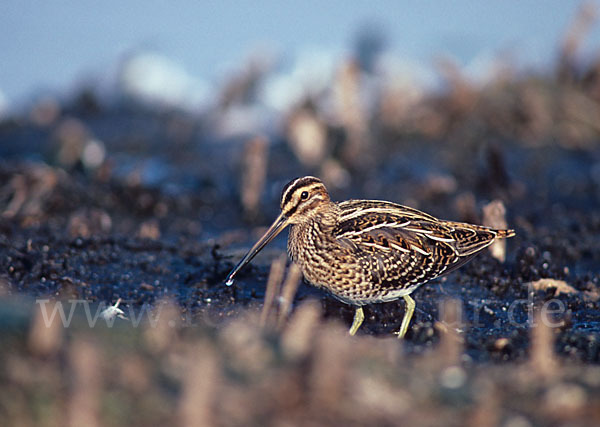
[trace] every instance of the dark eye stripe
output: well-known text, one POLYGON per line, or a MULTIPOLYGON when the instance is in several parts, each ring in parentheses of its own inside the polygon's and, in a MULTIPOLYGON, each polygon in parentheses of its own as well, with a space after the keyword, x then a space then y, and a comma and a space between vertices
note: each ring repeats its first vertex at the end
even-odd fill
POLYGON ((316 197, 305 203, 300 203, 296 205, 292 208, 289 211, 285 212, 285 216, 289 218, 292 215, 297 212, 300 207, 301 209, 300 213, 302 214, 315 208, 318 204, 322 202, 322 197, 316 197))
POLYGON ((314 208, 322 202, 322 198, 318 196, 315 196, 307 202, 298 205, 298 208, 301 208, 301 213, 305 213, 305 212, 313 210, 314 208))
POLYGON ((298 205, 296 205, 288 211, 283 214, 288 218, 295 213, 298 207, 298 205))
POLYGON ((297 189, 313 183, 321 183, 320 179, 313 177, 304 177, 302 178, 298 178, 292 181, 283 189, 282 194, 282 200, 281 207, 285 206, 291 200, 292 196, 297 189))

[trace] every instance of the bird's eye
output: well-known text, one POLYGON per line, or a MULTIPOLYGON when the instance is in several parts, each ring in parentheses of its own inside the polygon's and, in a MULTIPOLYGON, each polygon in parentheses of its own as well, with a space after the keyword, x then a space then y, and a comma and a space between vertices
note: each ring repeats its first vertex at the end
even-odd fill
POLYGON ((307 191, 303 191, 300 196, 302 200, 306 200, 307 199, 309 195, 307 191))

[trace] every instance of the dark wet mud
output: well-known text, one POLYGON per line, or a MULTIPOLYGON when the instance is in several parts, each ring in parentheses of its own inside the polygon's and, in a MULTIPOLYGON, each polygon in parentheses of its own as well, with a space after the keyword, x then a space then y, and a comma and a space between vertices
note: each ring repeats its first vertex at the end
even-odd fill
MULTIPOLYGON (((240 275, 232 289, 222 285, 230 268, 277 214, 279 192, 286 180, 310 171, 299 162, 284 141, 271 141, 263 153, 269 158, 257 214, 249 215, 240 201, 241 159, 247 140, 203 141, 199 130, 190 130, 185 141, 175 141, 160 128, 177 119, 163 113, 120 112, 101 111, 91 116, 69 117, 104 142, 109 156, 103 166, 90 171, 78 160, 67 169, 55 160, 58 124, 42 128, 26 123, 5 123, 1 132, 3 161, 0 166, 2 207, 0 259, 2 275, 8 293, 40 298, 52 297, 114 302, 119 298, 135 307, 169 297, 195 318, 203 318, 205 311, 218 318, 233 316, 262 303, 271 260, 286 249, 283 235, 240 275), (132 155, 135 145, 144 149, 132 155)), ((497 261, 487 251, 453 274, 423 286, 414 294, 418 309, 407 339, 409 346, 431 345, 436 340, 439 303, 450 297, 462 302, 467 353, 476 360, 511 360, 525 357, 533 312, 551 299, 552 322, 557 325, 558 352, 587 361, 598 361, 598 284, 600 213, 600 151, 571 150, 554 146, 527 147, 512 141, 485 141, 472 145, 423 139, 397 140, 374 141, 372 165, 366 170, 350 171, 348 183, 331 191, 333 199, 366 198, 392 200, 422 209, 439 217, 481 223, 483 205, 495 198, 505 202, 508 224, 518 232, 507 244, 505 263, 497 261), (564 281, 573 289, 569 294, 552 287, 535 290, 530 284, 544 278, 564 281), (510 344, 497 351, 493 342, 506 337, 510 344)), ((369 306, 361 333, 385 337, 398 328, 404 311, 403 301, 369 306)), ((325 316, 350 323, 354 310, 303 283, 294 304, 313 297, 321 301, 325 316)), ((178 121, 194 124, 193 118, 184 116, 178 121)))

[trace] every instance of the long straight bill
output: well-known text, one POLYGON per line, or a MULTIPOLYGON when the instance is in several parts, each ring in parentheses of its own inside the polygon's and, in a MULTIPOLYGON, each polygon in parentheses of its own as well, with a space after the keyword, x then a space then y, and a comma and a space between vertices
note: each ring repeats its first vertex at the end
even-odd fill
POLYGON ((288 224, 288 220, 282 213, 278 217, 265 233, 254 245, 229 274, 226 279, 225 283, 228 287, 232 285, 234 276, 247 264, 255 257, 258 252, 282 231, 288 224))

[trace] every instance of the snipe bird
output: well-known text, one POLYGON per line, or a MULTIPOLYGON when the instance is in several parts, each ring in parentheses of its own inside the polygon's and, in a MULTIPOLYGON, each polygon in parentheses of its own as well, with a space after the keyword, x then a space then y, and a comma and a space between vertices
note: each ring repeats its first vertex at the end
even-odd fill
POLYGON ((389 202, 374 200, 350 200, 337 203, 332 201, 325 186, 320 179, 308 175, 292 181, 283 188, 280 204, 281 213, 269 228, 229 274, 225 283, 230 286, 239 270, 252 260, 258 252, 287 226, 291 225, 287 246, 289 256, 301 269, 306 280, 315 286, 327 290, 338 299, 357 308, 349 333, 354 336, 364 319, 362 305, 391 301, 403 297, 407 306, 398 334, 401 339, 406 333, 415 308, 415 302, 409 295, 421 285, 432 279, 457 269, 497 239, 515 236, 514 230, 494 229, 466 223, 440 220, 419 210, 389 202))

